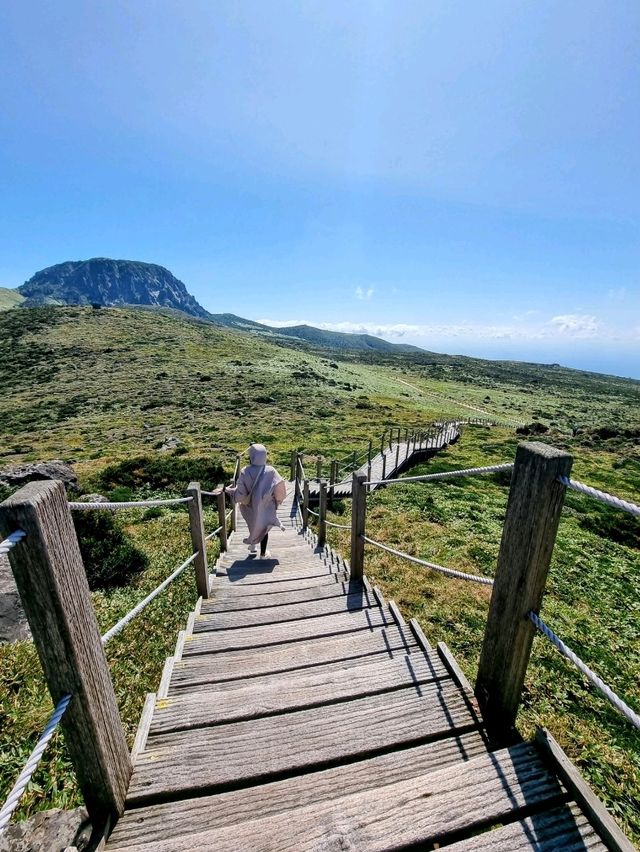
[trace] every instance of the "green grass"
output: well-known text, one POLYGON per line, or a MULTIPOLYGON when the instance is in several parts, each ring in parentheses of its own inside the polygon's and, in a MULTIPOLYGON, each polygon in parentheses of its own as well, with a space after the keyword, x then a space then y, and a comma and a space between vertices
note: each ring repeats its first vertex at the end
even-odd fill
MULTIPOLYGON (((150 471, 170 460, 175 481, 155 482, 168 493, 182 488, 187 463, 232 469, 236 453, 253 440, 265 442, 283 473, 293 448, 330 458, 361 449, 389 423, 415 427, 481 410, 497 420, 540 421, 550 428, 544 439, 575 453, 574 477, 637 502, 640 489, 640 383, 557 368, 430 355, 401 356, 337 353, 273 342, 162 312, 66 307, 0 312, 0 427, 0 464, 57 458, 72 461, 86 490, 108 490, 114 486, 104 470, 128 471, 132 459, 146 457, 150 471), (159 449, 169 435, 181 439, 181 455, 167 455, 159 449)), ((580 495, 568 494, 543 608, 543 618, 634 707, 640 706, 638 643, 640 559, 633 525, 623 529, 604 508, 580 495)), ((541 637, 535 641, 519 725, 527 736, 537 723, 547 725, 624 826, 640 839, 640 825, 634 803, 640 795, 640 759, 636 734, 541 637)), ((507 496, 504 478, 479 478, 390 487, 370 496, 368 524, 373 537, 442 564, 491 576, 496 562, 507 496)), ((416 616, 431 640, 445 639, 473 680, 490 596, 486 588, 447 579, 368 548, 366 570, 389 597, 396 599, 407 616, 416 616)), ((195 581, 189 570, 109 646, 108 654, 123 722, 131 741, 146 692, 157 689, 162 666, 195 601, 195 581)), ((9 790, 51 709, 33 646, 24 642, 0 647, 0 799, 9 790)), ((101 630, 109 627, 185 558, 190 549, 186 512, 163 510, 160 517, 127 514, 127 530, 150 559, 149 568, 123 589, 92 594, 101 630)), ((57 735, 21 806, 20 817, 45 807, 71 805, 80 800, 61 736, 57 735)), ((462 439, 423 470, 474 466, 512 459, 518 439, 512 430, 469 428, 462 439)), ((330 539, 348 554, 348 536, 330 530, 330 539)), ((140 472, 136 462, 132 486, 138 489, 140 472)))

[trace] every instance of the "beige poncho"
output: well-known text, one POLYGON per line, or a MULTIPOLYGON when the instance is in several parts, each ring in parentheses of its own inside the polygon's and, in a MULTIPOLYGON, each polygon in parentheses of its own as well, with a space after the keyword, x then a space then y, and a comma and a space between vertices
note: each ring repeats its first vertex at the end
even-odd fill
POLYGON ((277 516, 277 508, 286 497, 286 484, 278 472, 271 466, 266 464, 267 450, 261 445, 252 445, 249 449, 251 464, 241 470, 235 488, 228 488, 227 492, 231 494, 249 528, 249 536, 245 543, 258 544, 273 527, 283 528, 277 516))

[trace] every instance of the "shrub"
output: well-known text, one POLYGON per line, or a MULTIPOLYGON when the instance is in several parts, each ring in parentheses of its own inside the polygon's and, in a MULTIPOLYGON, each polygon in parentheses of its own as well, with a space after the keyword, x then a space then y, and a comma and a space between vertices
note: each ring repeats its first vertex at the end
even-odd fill
POLYGON ((74 513, 74 523, 89 584, 91 590, 112 588, 126 585, 132 577, 144 570, 148 564, 147 556, 133 545, 112 513, 108 511, 88 511, 74 513))
POLYGON ((187 457, 178 453, 153 456, 137 456, 107 467, 99 475, 100 487, 111 491, 111 496, 115 499, 131 499, 123 497, 114 498, 115 489, 138 489, 143 486, 147 486, 153 490, 171 490, 179 493, 184 492, 191 481, 198 481, 204 484, 213 485, 230 478, 220 463, 207 457, 187 457))

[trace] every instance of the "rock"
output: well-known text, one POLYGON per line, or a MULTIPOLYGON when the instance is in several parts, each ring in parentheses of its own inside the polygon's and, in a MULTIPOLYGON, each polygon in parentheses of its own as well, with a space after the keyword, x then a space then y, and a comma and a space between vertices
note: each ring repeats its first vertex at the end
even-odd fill
POLYGON ((39 812, 26 820, 9 825, 0 837, 0 852, 62 852, 70 847, 74 847, 80 852, 86 852, 90 849, 91 825, 85 808, 77 808, 69 811, 60 809, 39 812))
POLYGON ((10 566, 8 556, 0 556, 0 643, 7 643, 31 638, 29 626, 23 609, 18 591, 10 566))
POLYGON ((73 468, 62 460, 51 460, 51 461, 8 466, 0 469, 0 484, 12 488, 19 487, 31 481, 37 481, 58 480, 63 482, 67 491, 78 491, 78 480, 73 468))
POLYGON ((173 437, 167 437, 165 441, 160 448, 160 451, 169 451, 181 446, 183 442, 179 438, 173 437))

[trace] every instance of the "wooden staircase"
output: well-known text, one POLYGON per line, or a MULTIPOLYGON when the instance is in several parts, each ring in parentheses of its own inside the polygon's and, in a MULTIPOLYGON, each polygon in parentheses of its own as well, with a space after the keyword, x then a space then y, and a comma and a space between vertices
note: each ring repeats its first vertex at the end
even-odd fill
POLYGON ((133 753, 134 768, 124 812, 105 847, 111 852, 163 852, 167 850, 279 850, 380 850, 408 848, 461 850, 610 849, 576 802, 585 800, 551 768, 546 753, 535 744, 521 743, 494 750, 470 690, 444 645, 433 650, 414 621, 406 625, 396 606, 367 583, 350 581, 347 564, 327 548, 318 548, 311 533, 301 530, 290 495, 279 511, 286 530, 270 534, 271 560, 248 558, 241 518, 212 579, 212 597, 200 601, 166 666, 158 693, 147 701, 133 753))

